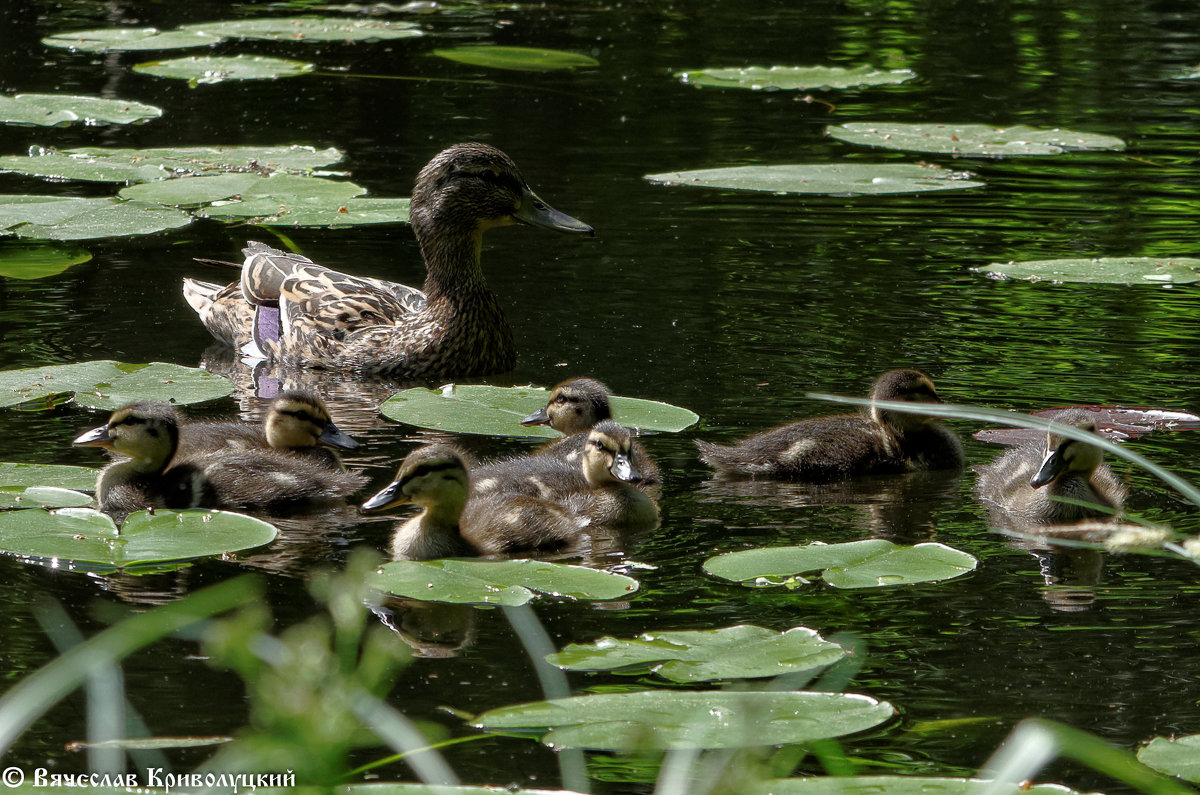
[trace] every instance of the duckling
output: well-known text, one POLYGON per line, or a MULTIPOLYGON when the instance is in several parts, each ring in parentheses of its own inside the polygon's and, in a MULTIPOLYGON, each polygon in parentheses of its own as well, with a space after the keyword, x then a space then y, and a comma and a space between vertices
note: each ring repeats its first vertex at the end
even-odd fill
MULTIPOLYGON (((871 406, 869 410, 856 414, 818 417, 769 430, 727 447, 699 440, 695 441, 702 460, 722 473, 822 482, 869 474, 959 468, 965 459, 961 442, 949 429, 929 416, 890 411, 871 406)), ((941 403, 930 378, 917 370, 902 369, 885 372, 873 383, 870 399, 926 403, 941 403)))
MULTIPOLYGON (((983 501, 1017 518, 1044 523, 1069 523, 1084 519, 1109 516, 1122 508, 1127 491, 1103 461, 1103 453, 1100 447, 1063 436, 1052 428, 1047 431, 1046 443, 1027 443, 1010 450, 980 471, 975 493, 983 501)), ((1081 409, 1067 409, 1056 414, 1052 421, 1095 433, 1095 424, 1089 413, 1081 409)))
POLYGON ((366 476, 358 470, 348 470, 321 458, 297 453, 289 449, 228 447, 196 453, 180 461, 200 471, 217 505, 224 508, 261 509, 273 512, 287 512, 307 509, 319 504, 343 499, 361 489, 367 482, 366 476))
POLYGON ((428 271, 423 291, 382 280, 346 275, 256 242, 248 244, 240 282, 223 287, 186 278, 183 294, 214 338, 249 354, 284 363, 400 379, 482 375, 510 370, 515 364, 514 337, 496 297, 486 285, 480 262, 482 234, 490 228, 522 223, 562 232, 594 234, 593 228, 548 206, 532 192, 515 163, 500 150, 482 143, 460 143, 440 152, 420 171, 412 195, 409 217, 428 271))
MULTIPOLYGON (((546 425, 564 434, 563 438, 555 440, 537 450, 534 455, 552 455, 560 457, 570 463, 577 463, 583 453, 588 432, 600 421, 612 418, 610 402, 611 392, 604 384, 594 379, 579 377, 563 381, 554 387, 546 405, 521 420, 522 426, 546 425)), ((636 439, 631 446, 631 459, 641 478, 638 485, 644 490, 658 486, 661 482, 658 469, 636 439)))
POLYGON ((552 504, 523 495, 512 496, 496 494, 478 498, 472 496, 467 461, 463 453, 450 445, 436 444, 417 449, 408 455, 390 484, 362 504, 363 514, 379 513, 400 504, 413 503, 421 508, 420 513, 404 522, 393 534, 390 551, 394 559, 427 560, 448 557, 484 555, 557 546, 567 543, 578 534, 578 527, 562 509, 552 504), (464 508, 473 503, 478 509, 468 518, 464 517, 464 508))
POLYGON ((97 481, 95 496, 98 509, 112 516, 119 525, 130 512, 148 508, 188 508, 214 505, 214 498, 200 472, 190 465, 169 467, 175 455, 179 436, 179 423, 175 410, 165 402, 146 400, 125 405, 111 414, 106 424, 81 434, 72 443, 81 446, 99 446, 129 458, 112 462, 102 470, 97 481))

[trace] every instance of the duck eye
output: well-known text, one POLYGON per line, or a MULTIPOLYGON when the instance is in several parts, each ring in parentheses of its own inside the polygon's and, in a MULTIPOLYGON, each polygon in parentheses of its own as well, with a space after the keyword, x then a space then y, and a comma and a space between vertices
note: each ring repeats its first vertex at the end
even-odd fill
POLYGON ((494 181, 498 180, 498 173, 494 169, 486 168, 479 172, 480 177, 488 181, 494 181))

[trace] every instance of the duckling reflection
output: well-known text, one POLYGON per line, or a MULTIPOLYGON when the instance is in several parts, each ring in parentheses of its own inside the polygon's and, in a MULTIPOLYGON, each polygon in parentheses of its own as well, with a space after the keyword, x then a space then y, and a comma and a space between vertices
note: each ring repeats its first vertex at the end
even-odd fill
MULTIPOLYGON (((1052 427, 1048 430, 1045 443, 1028 443, 1010 450, 980 471, 976 491, 978 498, 993 508, 1019 520, 1040 523, 1069 523, 1088 518, 1111 516, 1122 508, 1127 491, 1103 461, 1103 452, 1098 446, 1066 437, 1052 427)), ((1055 415, 1052 421, 1095 433, 1093 418, 1083 409, 1068 409, 1055 415)))
MULTIPOLYGON (((949 429, 929 416, 890 411, 872 406, 860 414, 826 416, 801 421, 763 432, 728 447, 699 440, 694 441, 703 461, 723 474, 819 482, 843 479, 863 475, 960 468, 965 460, 961 442, 949 429)), ((874 383, 870 396, 873 400, 941 403, 932 382, 925 374, 915 370, 894 370, 883 374, 874 383)))

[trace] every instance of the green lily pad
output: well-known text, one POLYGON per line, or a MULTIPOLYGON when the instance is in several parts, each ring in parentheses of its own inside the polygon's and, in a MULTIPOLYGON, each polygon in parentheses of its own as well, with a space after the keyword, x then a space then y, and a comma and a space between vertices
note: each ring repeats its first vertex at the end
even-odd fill
POLYGON ((35 486, 20 490, 13 490, 0 486, 0 509, 87 507, 92 503, 92 497, 87 494, 65 488, 44 486, 35 486))
POLYGON ((184 30, 160 31, 156 27, 140 28, 113 28, 86 30, 52 35, 41 40, 43 44, 50 47, 90 52, 130 51, 180 49, 212 45, 221 41, 222 37, 209 35, 198 31, 184 30))
POLYGON ((668 680, 681 683, 740 678, 772 677, 788 673, 813 670, 829 666, 846 655, 841 645, 824 640, 812 629, 797 627, 781 633, 753 625, 739 625, 717 629, 693 631, 670 631, 647 633, 630 640, 603 637, 591 644, 572 644, 545 658, 551 664, 567 670, 586 671, 610 670, 634 667, 640 670, 648 668, 668 680))
POLYGON ((836 195, 913 193, 936 190, 958 190, 983 186, 981 182, 971 181, 969 172, 956 172, 929 165, 905 164, 846 164, 747 166, 652 174, 643 177, 652 183, 675 186, 694 186, 741 190, 767 191, 779 194, 798 193, 836 195))
POLYGON ((873 775, 875 776, 817 777, 790 779, 776 779, 749 783, 744 795, 859 795, 878 795, 885 792, 891 795, 1022 795, 1029 792, 1038 795, 1078 795, 1076 790, 1054 784, 1019 785, 998 783, 990 780, 940 777, 873 775))
POLYGON ((603 600, 626 597, 638 589, 637 581, 625 576, 584 567, 529 560, 483 561, 479 560, 446 559, 431 561, 394 561, 385 565, 369 579, 369 585, 382 591, 417 600, 473 604, 496 604, 513 606, 527 603, 538 593, 575 598, 603 600))
POLYGON ((31 280, 59 274, 71 266, 92 260, 91 252, 78 247, 51 243, 21 243, 5 241, 0 243, 0 277, 24 280, 31 280))
POLYGON ((1138 751, 1137 758, 1144 764, 1166 774, 1179 777, 1191 782, 1200 783, 1200 733, 1172 738, 1156 737, 1138 751))
POLYGON ((994 263, 971 270, 999 279, 1026 279, 1031 281, 1076 282, 1120 284, 1182 284, 1200 281, 1200 259, 1184 258, 1172 258, 1125 257, 1127 258, 1063 259, 994 263))
MULTIPOLYGON (((408 222, 410 202, 408 198, 354 198, 336 207, 321 208, 290 205, 277 207, 274 214, 253 213, 253 223, 269 226, 335 227, 408 222)), ((230 206, 211 207, 199 212, 201 216, 240 218, 242 213, 259 209, 249 205, 230 206)))
POLYGON ((19 94, 11 96, 0 96, 0 123, 39 126, 63 126, 75 123, 83 123, 90 126, 105 124, 126 124, 144 121, 160 117, 163 110, 154 106, 134 101, 85 96, 76 96, 61 94, 19 94))
POLYGON ((155 511, 154 516, 142 511, 131 514, 120 531, 107 515, 88 508, 65 508, 54 511, 28 510, 0 512, 0 551, 25 557, 57 560, 61 566, 70 563, 119 568, 139 566, 218 555, 264 545, 274 540, 277 532, 272 525, 251 517, 220 511, 155 511))
POLYGON ((434 49, 433 55, 449 60, 474 66, 520 71, 547 71, 599 66, 599 62, 592 57, 568 51, 523 47, 479 45, 466 45, 457 47, 434 49))
POLYGON ((262 56, 239 55, 235 56, 196 56, 140 63, 131 68, 136 72, 159 77, 188 80, 191 85, 212 84, 233 80, 257 80, 299 76, 312 72, 316 67, 312 63, 262 56))
POLYGON ((823 579, 830 585, 843 589, 880 587, 948 580, 973 571, 978 562, 973 556, 938 543, 924 543, 909 547, 901 547, 882 539, 868 540, 838 544, 815 543, 803 546, 764 548, 729 553, 708 559, 703 564, 704 571, 724 579, 759 585, 797 585, 805 582, 797 576, 807 572, 821 570, 823 579))
MULTIPOLYGON (((562 434, 545 426, 520 426, 520 419, 546 405, 550 392, 541 387, 516 387, 506 388, 483 385, 449 385, 438 390, 415 388, 404 390, 391 397, 381 407, 381 412, 389 418, 407 424, 450 432, 505 436, 558 438, 562 434)), ((683 430, 698 421, 699 416, 689 410, 664 403, 628 397, 612 397, 610 401, 615 421, 624 425, 645 430, 672 432, 683 430)))
POLYGON ((10 234, 18 237, 58 240, 76 240, 151 234, 188 225, 193 220, 188 214, 163 205, 123 201, 113 197, 99 198, 23 195, 0 195, 0 234, 10 234))
POLYGON ((0 464, 0 489, 23 490, 28 487, 36 487, 52 483, 59 488, 78 490, 90 490, 94 488, 99 471, 93 468, 61 465, 45 465, 6 462, 0 464))
POLYGON ((852 68, 816 66, 812 67, 786 66, 705 69, 680 71, 674 74, 684 83, 707 87, 726 87, 756 90, 771 90, 838 89, 867 86, 899 84, 915 78, 916 74, 908 69, 882 70, 864 65, 852 68))
POLYGON ((111 411, 137 399, 156 399, 178 404, 198 403, 232 394, 233 384, 229 380, 200 369, 159 362, 148 364, 129 364, 106 360, 72 364, 13 370, 0 371, 0 407, 12 406, 60 392, 75 392, 75 402, 83 406, 111 411))
POLYGON ((825 692, 755 692, 652 690, 579 696, 505 707, 478 715, 474 726, 487 730, 548 730, 541 742, 555 748, 571 747, 604 750, 626 750, 751 747, 806 742, 850 734, 871 728, 889 719, 894 711, 891 705, 862 695, 825 692))
POLYGON ((179 31, 226 38, 241 38, 283 41, 310 41, 314 42, 382 40, 416 37, 424 35, 415 23, 374 19, 356 19, 341 17, 300 16, 296 17, 266 18, 222 21, 181 25, 179 31))
POLYGON ((1039 129, 1023 126, 1000 128, 977 124, 916 124, 867 122, 830 126, 825 131, 832 137, 850 143, 913 152, 941 153, 968 156, 1057 155, 1069 150, 1123 150, 1125 145, 1121 139, 1111 136, 1056 129, 1039 129))

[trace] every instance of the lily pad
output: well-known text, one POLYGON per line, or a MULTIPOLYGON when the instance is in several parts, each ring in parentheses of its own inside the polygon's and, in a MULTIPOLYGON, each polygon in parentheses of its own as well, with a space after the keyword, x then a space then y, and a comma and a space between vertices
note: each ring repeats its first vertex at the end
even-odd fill
POLYGON ((638 589, 638 581, 625 576, 584 567, 529 560, 484 561, 476 560, 446 559, 431 561, 394 561, 385 565, 368 580, 371 586, 396 595, 424 601, 476 604, 520 605, 530 601, 538 593, 575 598, 603 600, 626 597, 638 589))
POLYGON ((479 45, 467 45, 457 47, 434 49, 433 55, 449 60, 474 66, 520 71, 548 71, 598 66, 600 62, 589 56, 568 51, 523 47, 479 45))
POLYGON ((0 96, 0 123, 40 126, 63 126, 75 123, 83 123, 90 126, 105 124, 126 124, 144 121, 160 117, 163 111, 155 106, 128 100, 58 94, 19 94, 11 96, 0 96))
POLYGON ((12 490, 0 485, 0 509, 16 509, 82 507, 90 506, 93 498, 87 494, 65 488, 44 486, 35 486, 20 490, 12 490))
POLYGON ((838 544, 815 543, 803 546, 764 548, 729 553, 705 560, 704 571, 724 579, 759 585, 797 585, 806 582, 797 576, 807 572, 820 570, 824 581, 837 588, 867 588, 942 581, 955 578, 974 570, 978 562, 973 556, 938 543, 925 543, 903 548, 881 538, 838 544))
POLYGON ((806 742, 840 736, 869 729, 889 719, 894 711, 891 705, 863 695, 822 692, 755 692, 652 690, 579 696, 505 707, 485 712, 476 718, 475 727, 487 730, 548 730, 541 742, 555 748, 571 747, 604 750, 626 750, 751 747, 806 742))
POLYGON ((219 511, 155 511, 154 516, 142 511, 131 514, 120 531, 107 515, 88 508, 65 508, 53 511, 33 510, 0 512, 0 551, 25 557, 59 561, 59 565, 71 563, 118 568, 132 567, 218 555, 264 545, 274 540, 277 531, 271 524, 243 515, 219 511))
POLYGON ((878 795, 883 792, 892 795, 1023 795, 1028 792, 1037 795, 1078 795, 1076 790, 1054 784, 1002 784, 992 780, 911 776, 875 776, 817 777, 789 779, 776 779, 750 783, 746 788, 745 795, 855 795, 878 795))
POLYGON ((59 465, 43 465, 24 463, 6 463, 0 463, 0 489, 23 490, 28 487, 42 486, 51 483, 60 488, 79 490, 90 490, 94 488, 99 470, 86 467, 59 465))
MULTIPOLYGON (((562 434, 545 426, 520 426, 520 419, 546 405, 550 392, 541 387, 516 387, 506 388, 481 385, 447 385, 438 390, 415 388, 404 390, 391 397, 381 407, 381 412, 390 419, 416 426, 456 433, 467 433, 503 436, 559 438, 562 434)), ((614 419, 623 425, 644 430, 671 432, 683 430, 698 421, 699 416, 689 410, 664 403, 628 397, 611 397, 611 403, 614 419)))
POLYGON ((824 640, 812 629, 797 627, 781 633, 753 625, 739 625, 711 630, 653 632, 628 640, 604 637, 591 644, 572 644, 545 658, 551 664, 567 670, 584 671, 612 670, 626 668, 649 669, 671 681, 684 683, 725 679, 771 677, 794 672, 815 670, 830 665, 846 655, 841 645, 824 640))
POLYGON ((233 20, 183 25, 178 30, 183 33, 193 33, 224 38, 242 38, 284 41, 311 41, 315 42, 381 40, 417 37, 424 35, 415 23, 374 19, 357 19, 342 17, 299 16, 291 17, 233 20))
POLYGON ((868 86, 899 84, 915 78, 916 74, 908 69, 882 70, 865 65, 851 68, 816 66, 811 67, 785 66, 705 69, 680 71, 674 74, 684 83, 707 87, 726 87, 759 90, 839 89, 868 86))
POLYGON ((26 195, 0 195, 0 234, 8 234, 23 238, 62 240, 76 240, 151 234, 188 225, 193 219, 187 214, 173 208, 142 202, 123 201, 112 197, 96 198, 26 195))
POLYGON ((53 35, 42 39, 44 46, 89 52, 130 51, 180 49, 212 45, 221 41, 222 37, 209 35, 198 31, 184 30, 161 31, 153 27, 140 28, 112 28, 87 30, 53 35))
POLYGON ((997 279, 1023 279, 1034 281, 1103 283, 1114 284, 1182 284, 1200 282, 1200 259, 1186 258, 1171 258, 1128 257, 1122 258, 1074 259, 1059 259, 1001 263, 971 269, 997 279))
POLYGON ((654 174, 646 175, 645 179, 655 184, 711 187, 735 190, 767 191, 779 194, 794 193, 837 195, 910 193, 937 190, 956 190, 981 187, 983 183, 969 180, 969 172, 957 172, 929 165, 905 164, 846 164, 747 166, 654 174))
POLYGON ((1023 126, 1000 128, 977 124, 917 124, 864 122, 826 127, 827 134, 844 142, 905 151, 993 157, 1020 155, 1057 155, 1069 150, 1123 150, 1125 145, 1121 139, 1111 136, 1056 129, 1039 129, 1023 126))
POLYGON ((20 243, 5 241, 0 244, 0 277, 24 280, 31 280, 59 274, 71 266, 92 260, 91 253, 79 247, 48 243, 20 243))
POLYGON ((232 394, 233 384, 229 380, 200 369, 159 362, 148 364, 129 364, 106 360, 72 364, 14 370, 0 371, 0 407, 12 406, 60 392, 75 392, 75 402, 87 407, 111 411, 135 400, 156 399, 178 404, 198 403, 232 394))
POLYGON ((160 77, 188 80, 191 85, 212 84, 233 80, 257 80, 299 76, 312 72, 316 67, 312 63, 262 56, 239 55, 235 56, 194 56, 136 64, 132 68, 134 72, 160 77))
POLYGON ((1191 782, 1200 783, 1200 733, 1172 738, 1157 737, 1138 751, 1137 757, 1143 764, 1172 776, 1177 776, 1191 782))

